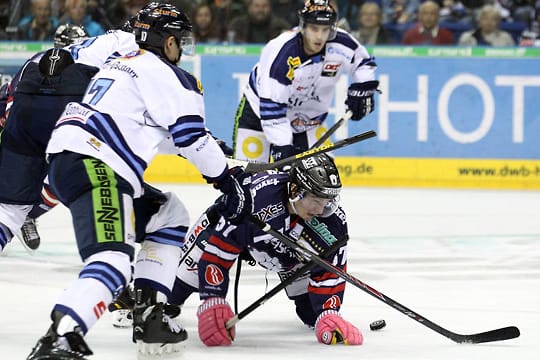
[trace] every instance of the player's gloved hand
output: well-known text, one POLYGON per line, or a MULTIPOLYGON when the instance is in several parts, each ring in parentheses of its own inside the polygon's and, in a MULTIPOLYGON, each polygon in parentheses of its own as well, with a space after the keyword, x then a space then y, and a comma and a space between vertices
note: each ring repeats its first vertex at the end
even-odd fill
POLYGON ((359 120, 373 111, 375 107, 374 98, 374 93, 378 91, 379 81, 375 80, 359 83, 354 83, 349 86, 345 103, 352 112, 353 114, 351 117, 352 120, 359 120))
POLYGON ((337 311, 333 310, 326 310, 318 316, 315 325, 315 331, 318 341, 321 343, 329 345, 337 344, 356 345, 361 345, 363 342, 363 337, 359 329, 341 317, 337 311))
POLYGON ((235 328, 234 326, 229 329, 226 328, 226 322, 234 316, 234 314, 229 304, 224 298, 218 297, 213 297, 205 300, 199 307, 197 312, 198 322, 198 331, 201 341, 208 346, 230 346, 235 336, 235 328))
POLYGON ((293 145, 286 145, 280 146, 272 144, 271 143, 270 152, 272 157, 274 161, 274 162, 294 155, 298 153, 297 151, 298 149, 293 145))
POLYGON ((218 212, 233 224, 238 224, 248 215, 252 213, 253 201, 250 190, 251 177, 249 173, 244 172, 241 167, 234 167, 228 170, 230 172, 213 186, 218 189, 224 194, 217 199, 215 203, 218 212))

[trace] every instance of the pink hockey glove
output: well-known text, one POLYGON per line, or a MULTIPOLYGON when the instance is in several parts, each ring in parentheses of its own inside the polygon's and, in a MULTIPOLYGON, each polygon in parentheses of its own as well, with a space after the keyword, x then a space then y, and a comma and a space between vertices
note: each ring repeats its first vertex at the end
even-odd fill
POLYGON ((334 310, 326 310, 318 316, 315 325, 315 332, 319 342, 325 344, 330 345, 342 343, 346 345, 361 345, 363 342, 363 337, 360 331, 353 325, 344 319, 334 310))
POLYGON ((208 346, 230 346, 235 336, 235 328, 227 329, 225 323, 234 316, 233 312, 227 301, 223 298, 217 297, 213 297, 205 300, 199 307, 197 312, 198 322, 198 331, 201 341, 208 346))

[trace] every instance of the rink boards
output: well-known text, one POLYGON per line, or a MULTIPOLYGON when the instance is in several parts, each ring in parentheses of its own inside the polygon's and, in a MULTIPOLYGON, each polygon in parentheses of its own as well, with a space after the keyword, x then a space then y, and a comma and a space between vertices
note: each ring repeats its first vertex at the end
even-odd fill
MULTIPOLYGON (((352 185, 373 186, 540 189, 540 147, 535 139, 540 132, 540 77, 538 71, 539 49, 528 48, 390 47, 370 48, 379 67, 377 73, 382 93, 376 96, 376 110, 360 122, 349 121, 335 134, 334 141, 368 130, 376 130, 378 137, 345 148, 335 153, 344 183, 352 185)), ((260 52, 260 46, 199 46, 195 57, 183 59, 182 66, 200 78, 204 86, 208 127, 217 136, 231 144, 233 120, 241 90, 260 52)), ((147 180, 185 183, 202 182, 201 176, 193 166, 174 157, 159 156, 147 172, 147 180)), ((48 46, 40 43, 0 43, 0 80, 5 81, 32 53, 48 46)), ((328 127, 344 112, 348 79, 341 75, 327 122, 328 127)))

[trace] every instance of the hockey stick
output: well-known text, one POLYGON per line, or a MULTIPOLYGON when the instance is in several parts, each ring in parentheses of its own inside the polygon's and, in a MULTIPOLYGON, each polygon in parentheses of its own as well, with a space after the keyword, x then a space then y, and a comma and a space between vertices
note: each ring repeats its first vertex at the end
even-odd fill
POLYGON ((351 110, 348 110, 334 125, 327 130, 325 134, 324 134, 313 144, 312 148, 316 148, 320 146, 333 134, 334 134, 343 123, 350 119, 353 114, 351 110))
POLYGON ((280 160, 272 163, 256 163, 233 159, 226 159, 230 167, 237 166, 243 166, 245 172, 254 173, 279 168, 292 163, 297 160, 312 156, 318 154, 336 150, 343 147, 377 136, 376 131, 370 130, 369 131, 341 140, 329 145, 324 145, 280 160))
POLYGON ((390 298, 353 276, 323 259, 316 254, 297 244, 294 240, 283 234, 273 229, 268 224, 251 215, 250 221, 262 230, 278 239, 294 250, 307 261, 311 261, 324 268, 332 272, 348 282, 364 291, 381 301, 434 331, 452 340, 457 343, 469 343, 473 344, 512 339, 518 337, 520 333, 519 329, 514 326, 506 327, 475 334, 465 335, 452 332, 436 324, 410 309, 390 298))
MULTIPOLYGON (((230 319, 226 323, 226 328, 229 329, 241 320, 263 304, 283 289, 291 284, 296 280, 314 267, 317 263, 310 261, 296 270, 288 277, 258 299, 256 300, 250 305, 230 319)), ((337 250, 348 242, 348 237, 345 237, 332 244, 323 254, 331 254, 337 250)))

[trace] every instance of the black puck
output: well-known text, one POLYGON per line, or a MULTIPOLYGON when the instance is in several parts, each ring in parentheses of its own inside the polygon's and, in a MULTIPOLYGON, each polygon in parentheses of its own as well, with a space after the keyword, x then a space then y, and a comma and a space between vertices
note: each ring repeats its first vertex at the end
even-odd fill
POLYGON ((370 324, 370 329, 373 331, 379 330, 384 328, 386 325, 386 324, 385 320, 381 319, 382 320, 377 320, 371 323, 370 324))

